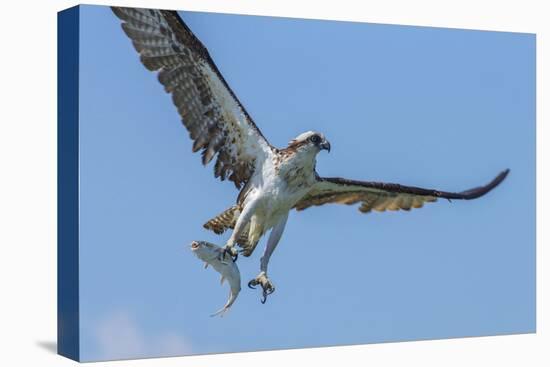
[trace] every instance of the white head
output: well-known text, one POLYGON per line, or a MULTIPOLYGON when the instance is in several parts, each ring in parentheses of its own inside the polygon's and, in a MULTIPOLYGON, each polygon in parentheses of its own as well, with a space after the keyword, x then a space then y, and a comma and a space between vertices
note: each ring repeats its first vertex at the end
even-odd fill
POLYGON ((329 142, 322 133, 312 131, 308 131, 299 135, 295 138, 289 142, 287 149, 292 149, 298 151, 304 151, 311 152, 315 154, 319 153, 322 150, 327 150, 329 153, 331 147, 329 142))

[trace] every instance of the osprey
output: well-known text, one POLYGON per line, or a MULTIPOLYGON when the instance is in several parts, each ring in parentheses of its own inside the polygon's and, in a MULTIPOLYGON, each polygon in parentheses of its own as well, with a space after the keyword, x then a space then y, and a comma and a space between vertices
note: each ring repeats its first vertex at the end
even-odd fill
POLYGON ((220 73, 205 47, 186 25, 176 11, 113 7, 114 14, 123 21, 122 28, 139 54, 141 62, 148 70, 158 72, 158 79, 172 99, 193 142, 193 152, 201 151, 204 166, 214 159, 214 175, 222 180, 230 179, 240 191, 235 204, 203 225, 218 235, 232 228, 232 233, 224 248, 224 255, 228 252, 237 260, 236 244, 244 256, 251 256, 260 238, 268 231, 272 229, 261 262, 259 275, 248 283, 249 287, 260 285, 263 291, 263 301, 275 289, 267 274, 269 260, 281 237, 290 209, 303 210, 312 206, 334 203, 349 205, 359 203, 360 212, 408 210, 420 207, 439 198, 471 200, 484 195, 503 181, 510 170, 503 171, 487 185, 456 193, 389 183, 358 181, 335 177, 331 178, 319 176, 315 169, 317 154, 323 150, 330 151, 330 142, 320 132, 308 131, 291 140, 286 148, 279 149, 271 145, 261 132, 220 73))

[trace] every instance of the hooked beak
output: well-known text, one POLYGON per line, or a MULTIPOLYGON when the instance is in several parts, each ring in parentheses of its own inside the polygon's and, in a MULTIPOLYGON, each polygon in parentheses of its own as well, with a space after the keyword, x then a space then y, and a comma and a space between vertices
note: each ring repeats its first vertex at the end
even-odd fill
POLYGON ((330 142, 328 140, 324 140, 319 146, 321 150, 328 150, 326 151, 330 152, 331 148, 330 142))

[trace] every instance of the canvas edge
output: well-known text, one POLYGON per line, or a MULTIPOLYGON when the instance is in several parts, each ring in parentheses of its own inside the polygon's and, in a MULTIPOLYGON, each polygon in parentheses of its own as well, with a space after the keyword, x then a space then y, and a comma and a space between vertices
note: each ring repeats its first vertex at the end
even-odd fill
POLYGON ((58 112, 57 131, 58 197, 57 204, 58 208, 57 273, 57 353, 76 361, 80 361, 79 308, 79 166, 78 146, 79 90, 79 37, 80 9, 78 5, 58 12, 57 17, 57 36, 58 48, 57 54, 58 112))

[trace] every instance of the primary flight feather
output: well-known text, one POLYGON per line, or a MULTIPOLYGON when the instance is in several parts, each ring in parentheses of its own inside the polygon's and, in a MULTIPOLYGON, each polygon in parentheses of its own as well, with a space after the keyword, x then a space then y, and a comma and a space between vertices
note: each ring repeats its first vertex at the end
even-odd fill
POLYGON ((358 204, 361 212, 393 210, 410 210, 441 198, 470 200, 484 195, 503 181, 510 170, 503 171, 487 185, 457 193, 386 183, 349 180, 342 178, 325 178, 318 175, 315 168, 317 154, 322 150, 330 151, 330 144, 323 134, 311 131, 306 132, 291 140, 286 148, 275 148, 268 142, 229 86, 214 63, 206 48, 187 26, 175 11, 151 9, 112 7, 114 14, 123 21, 122 28, 131 41, 145 67, 158 73, 158 79, 172 99, 193 142, 193 152, 201 151, 204 166, 214 159, 214 175, 222 180, 231 180, 240 191, 236 204, 207 222, 204 227, 219 234, 229 229, 233 231, 222 252, 237 256, 235 245, 240 246, 242 255, 250 257, 261 237, 272 228, 266 248, 261 260, 259 275, 248 283, 250 287, 261 285, 263 292, 263 301, 275 289, 267 274, 269 260, 283 233, 289 211, 293 209, 300 210, 329 203, 346 204, 358 204))

